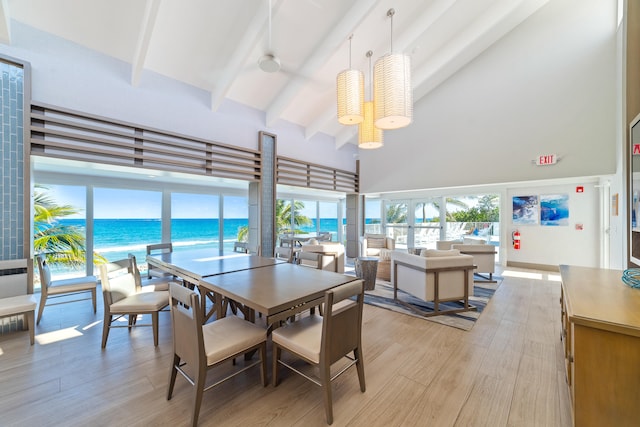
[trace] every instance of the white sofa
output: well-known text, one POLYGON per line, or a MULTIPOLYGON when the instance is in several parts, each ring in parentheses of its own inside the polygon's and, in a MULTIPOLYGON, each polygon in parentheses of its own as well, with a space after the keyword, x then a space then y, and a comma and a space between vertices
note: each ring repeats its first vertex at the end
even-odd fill
POLYGON ((302 244, 301 251, 306 252, 311 252, 321 254, 322 269, 333 271, 339 273, 344 273, 345 257, 345 249, 343 245, 337 242, 317 241, 309 241, 311 242, 302 244))
POLYGON ((470 255, 460 254, 459 250, 423 250, 420 256, 398 251, 391 252, 391 281, 394 288, 394 298, 420 314, 427 316, 466 311, 476 309, 469 302, 469 297, 473 295, 474 280, 473 282, 474 258, 470 255), (434 312, 421 311, 398 298, 398 288, 422 300, 434 302, 434 312), (463 303, 463 307, 454 309, 440 309, 440 302, 459 301, 463 303))
POLYGON ((495 272, 495 257, 497 253, 495 246, 488 244, 485 239, 474 237, 465 237, 461 240, 445 241, 440 241, 436 242, 436 247, 441 250, 454 249, 459 250, 461 254, 465 254, 473 256, 476 267, 475 273, 476 278, 480 278, 483 280, 475 280, 494 283, 493 276, 495 272))

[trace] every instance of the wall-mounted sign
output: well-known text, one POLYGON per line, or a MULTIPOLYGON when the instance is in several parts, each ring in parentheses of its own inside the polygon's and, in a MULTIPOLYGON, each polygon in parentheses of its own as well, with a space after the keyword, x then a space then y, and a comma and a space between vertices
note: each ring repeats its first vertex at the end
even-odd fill
POLYGON ((640 144, 633 144, 633 155, 640 155, 640 144))
POLYGON ((554 154, 548 154, 546 155, 541 155, 537 157, 536 161, 536 165, 540 166, 543 165, 552 165, 557 163, 557 156, 554 154))

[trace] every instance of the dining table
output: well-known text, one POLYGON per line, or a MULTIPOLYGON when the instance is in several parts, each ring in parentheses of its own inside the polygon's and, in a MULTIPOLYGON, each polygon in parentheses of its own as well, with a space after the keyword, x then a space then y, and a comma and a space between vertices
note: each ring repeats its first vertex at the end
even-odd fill
MULTIPOLYGON (((216 306, 221 307, 221 298, 228 298, 243 307, 243 312, 249 320, 254 320, 256 312, 262 313, 266 318, 266 323, 270 326, 287 319, 301 312, 320 305, 324 300, 325 291, 338 286, 358 279, 354 277, 329 271, 288 263, 280 263, 269 267, 248 269, 204 278, 198 283, 200 287, 214 293, 217 299, 216 306)), ((227 313, 218 313, 222 317, 227 313)))
POLYGON ((172 274, 199 290, 205 315, 205 323, 215 314, 217 319, 226 316, 228 302, 240 309, 247 320, 255 321, 255 312, 262 313, 266 318, 267 325, 271 326, 300 312, 317 306, 323 302, 325 292, 332 288, 358 279, 343 274, 292 264, 279 259, 247 254, 221 252, 209 249, 200 249, 173 252, 147 256, 147 261, 172 274), (210 310, 206 312, 206 298, 214 303, 210 310))
POLYGON ((243 253, 230 253, 210 248, 195 249, 181 250, 147 256, 146 260, 148 264, 152 264, 158 268, 180 279, 190 288, 197 288, 201 295, 201 305, 205 322, 218 312, 226 311, 227 306, 231 305, 233 309, 237 310, 235 302, 223 299, 220 306, 217 305, 216 295, 199 286, 200 280, 207 277, 243 270, 265 267, 286 262, 282 260, 243 253), (207 299, 213 305, 207 311, 207 299))

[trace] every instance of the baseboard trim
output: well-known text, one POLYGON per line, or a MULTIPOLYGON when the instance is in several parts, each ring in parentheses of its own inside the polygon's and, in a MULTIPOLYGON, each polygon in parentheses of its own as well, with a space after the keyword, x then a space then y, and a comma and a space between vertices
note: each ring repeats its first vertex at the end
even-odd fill
POLYGON ((552 265, 540 264, 520 262, 511 261, 507 261, 506 265, 509 267, 521 268, 539 270, 557 272, 559 272, 559 265, 552 265))

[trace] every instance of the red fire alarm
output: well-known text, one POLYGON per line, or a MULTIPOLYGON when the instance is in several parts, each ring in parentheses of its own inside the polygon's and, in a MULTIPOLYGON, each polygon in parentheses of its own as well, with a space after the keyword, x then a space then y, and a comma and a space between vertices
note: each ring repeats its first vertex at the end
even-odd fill
POLYGON ((582 186, 577 186, 576 188, 576 192, 579 193, 583 193, 584 191, 584 187, 582 186))

